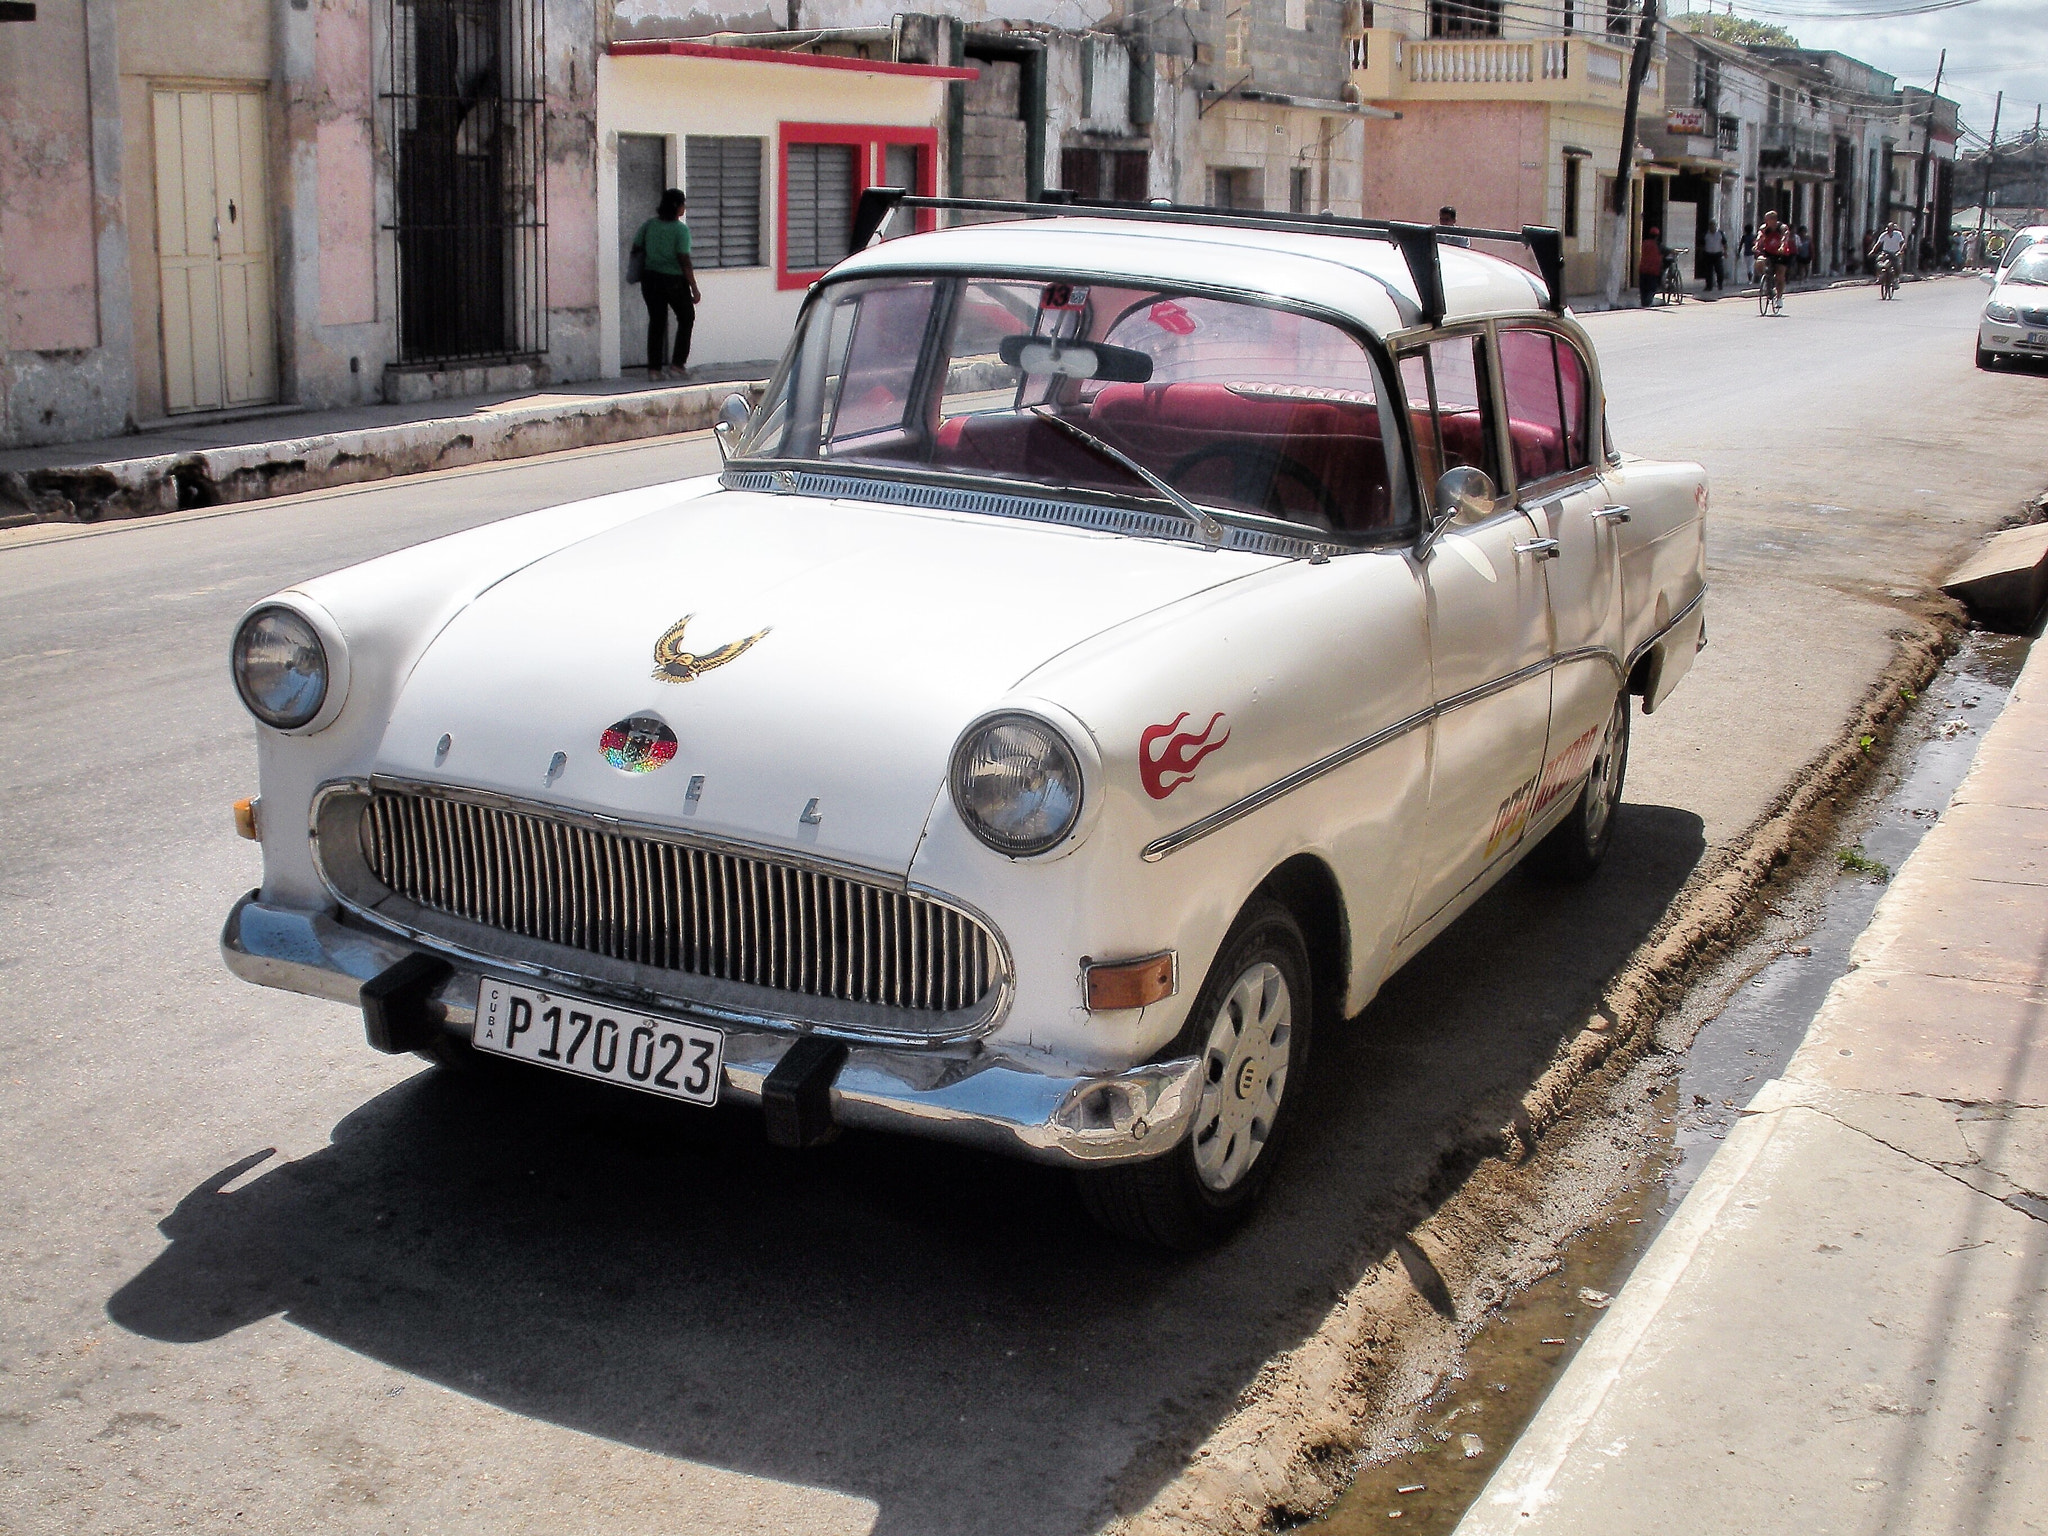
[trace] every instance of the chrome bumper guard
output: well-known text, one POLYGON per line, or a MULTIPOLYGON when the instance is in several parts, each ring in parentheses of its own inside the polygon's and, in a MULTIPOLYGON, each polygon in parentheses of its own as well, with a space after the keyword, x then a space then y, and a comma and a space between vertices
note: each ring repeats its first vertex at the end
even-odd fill
MULTIPOLYGON (((1041 1069, 1029 1059, 987 1047, 968 1055, 851 1044, 829 1093, 835 1123, 955 1141, 1043 1163, 1078 1167, 1144 1160, 1172 1149, 1188 1130, 1200 1095, 1197 1058, 1144 1064, 1119 1073, 1071 1076, 1041 1069)), ((343 924, 333 913, 268 906, 253 891, 234 904, 221 935, 222 956, 232 973, 254 983, 359 1006, 362 985, 417 950, 404 942, 343 924)), ((722 1098, 759 1105, 764 1080, 803 1034, 737 1030, 721 1019, 703 1020, 726 1033, 722 1098)), ((473 1028, 481 974, 458 965, 427 1001, 450 1035, 466 1042, 473 1028)))

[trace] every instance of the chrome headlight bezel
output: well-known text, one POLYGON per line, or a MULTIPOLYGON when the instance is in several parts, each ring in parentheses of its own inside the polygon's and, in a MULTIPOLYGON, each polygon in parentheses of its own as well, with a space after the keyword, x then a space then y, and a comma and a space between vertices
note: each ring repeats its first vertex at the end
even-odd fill
POLYGON ((258 603, 237 623, 230 646, 230 672, 240 701, 259 724, 284 734, 307 735, 326 727, 340 711, 349 690, 347 650, 337 627, 325 610, 292 594, 258 603), (259 694, 250 674, 250 647, 261 626, 268 624, 299 632, 294 638, 317 658, 319 686, 314 698, 294 700, 294 707, 282 708, 259 694))
POLYGON ((1083 756, 1063 730, 1041 715, 1013 708, 983 716, 962 732, 950 757, 947 786, 957 815, 973 836, 985 846, 1011 859, 1026 859, 1050 853, 1075 836, 1090 798, 1083 756), (976 808, 980 800, 970 782, 980 750, 997 732, 1006 730, 1029 732, 1041 738, 1047 749, 1041 756, 1053 776, 1068 786, 1064 807, 1026 832, 1031 816, 1019 817, 1010 829, 992 822, 976 808))

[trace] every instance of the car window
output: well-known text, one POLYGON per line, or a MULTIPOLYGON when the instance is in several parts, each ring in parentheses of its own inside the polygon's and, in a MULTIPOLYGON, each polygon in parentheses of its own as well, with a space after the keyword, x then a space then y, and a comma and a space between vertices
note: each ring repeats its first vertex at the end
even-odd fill
POLYGON ((2027 284, 2048 285, 2048 247, 2041 247, 2027 251, 2005 273, 2002 280, 2003 284, 2027 284))
MULTIPOLYGON (((1252 302, 1130 285, 989 276, 862 279, 833 285, 815 299, 738 457, 807 458, 933 470, 954 478, 984 478, 1156 498, 1149 486, 1116 460, 1123 454, 1197 503, 1335 532, 1380 534, 1412 526, 1406 494, 1399 495, 1400 441, 1379 420, 1382 388, 1375 362, 1360 340, 1328 321, 1252 302)), ((1477 421, 1470 342, 1458 396, 1477 421)))
POLYGON ((1585 370, 1582 358, 1570 343, 1544 330, 1503 328, 1498 339, 1508 432, 1518 483, 1526 485, 1586 467, 1589 462, 1585 430, 1585 370))
POLYGON ((1437 480, 1449 468, 1468 466, 1481 469, 1498 484, 1500 479, 1482 401, 1485 374, 1480 336, 1474 335, 1442 339, 1400 359, 1401 379, 1416 443, 1418 487, 1425 498, 1432 496, 1437 480))

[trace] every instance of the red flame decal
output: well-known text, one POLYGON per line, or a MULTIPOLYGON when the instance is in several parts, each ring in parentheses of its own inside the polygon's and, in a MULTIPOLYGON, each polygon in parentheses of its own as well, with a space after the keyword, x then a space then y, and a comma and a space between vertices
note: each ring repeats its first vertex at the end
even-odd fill
POLYGON ((1226 729, 1221 736, 1212 738, 1212 734, 1225 716, 1219 711, 1200 732, 1180 732, 1179 727, 1189 717, 1186 711, 1169 722, 1150 726, 1142 732, 1139 745, 1140 775, 1146 792, 1154 799, 1164 799, 1180 786, 1190 781, 1200 763, 1229 740, 1230 732, 1226 729), (1155 754, 1154 747, 1163 738, 1170 738, 1155 754))

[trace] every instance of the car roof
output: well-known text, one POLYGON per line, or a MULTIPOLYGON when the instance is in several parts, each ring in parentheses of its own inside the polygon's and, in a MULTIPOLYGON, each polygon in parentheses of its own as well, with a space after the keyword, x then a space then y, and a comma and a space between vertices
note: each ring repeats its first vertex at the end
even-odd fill
MULTIPOLYGON (((1414 326, 1422 318, 1414 281, 1398 247, 1386 239, 1285 229, 1065 216, 1000 220, 890 239, 849 257, 831 272, 834 278, 908 271, 955 271, 1120 280, 1127 277, 1162 285, 1223 286, 1314 305, 1346 315, 1382 334, 1414 326)), ((1438 247, 1447 322, 1485 315, 1543 312, 1547 291, 1532 270, 1448 241, 1438 247)))

